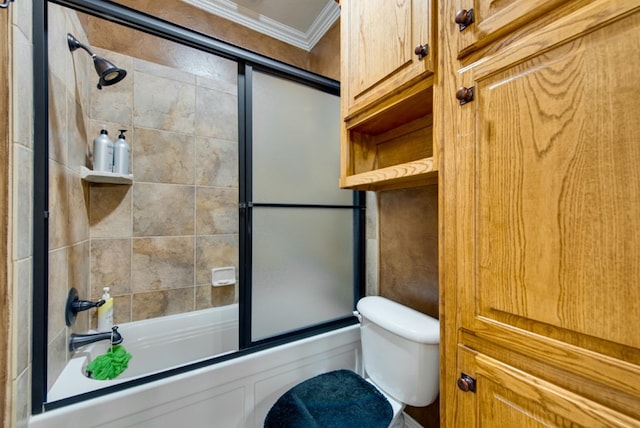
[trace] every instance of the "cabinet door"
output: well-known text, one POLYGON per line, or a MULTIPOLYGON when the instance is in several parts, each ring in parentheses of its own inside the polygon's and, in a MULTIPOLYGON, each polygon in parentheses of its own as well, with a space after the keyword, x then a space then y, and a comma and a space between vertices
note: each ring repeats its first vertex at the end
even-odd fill
POLYGON ((412 0, 400 1, 378 0, 343 0, 341 4, 342 78, 343 97, 346 101, 346 109, 343 113, 348 116, 383 99, 387 96, 408 86, 433 71, 433 31, 431 5, 431 0, 412 0), (416 47, 426 45, 427 53, 423 58, 415 53, 416 47))
POLYGON ((540 0, 536 1, 526 0, 457 0, 455 14, 445 17, 445 21, 458 23, 460 33, 458 37, 458 57, 462 57, 473 51, 485 46, 500 37, 521 27, 534 19, 566 2, 566 0, 540 0))
POLYGON ((475 391, 459 392, 464 396, 467 415, 458 419, 459 426, 537 428, 550 427, 578 427, 593 428, 638 427, 640 422, 630 417, 558 386, 541 378, 482 354, 463 349, 460 351, 469 354, 465 356, 467 361, 465 376, 472 376, 470 381, 468 377, 464 382, 474 382, 475 391))
MULTIPOLYGON (((473 346, 482 347, 482 340, 499 346, 617 392, 592 399, 619 411, 640 419, 640 299, 640 142, 635 129, 640 117, 640 107, 634 101, 640 97, 636 78, 640 65, 640 55, 629 47, 640 46, 640 0, 616 2, 595 0, 561 17, 539 31, 504 46, 495 53, 460 71, 457 78, 458 85, 473 89, 473 100, 458 107, 456 122, 457 181, 453 190, 456 195, 456 287, 460 293, 460 326, 480 340, 473 346)), ((581 394, 592 394, 581 381, 565 387, 581 394)))

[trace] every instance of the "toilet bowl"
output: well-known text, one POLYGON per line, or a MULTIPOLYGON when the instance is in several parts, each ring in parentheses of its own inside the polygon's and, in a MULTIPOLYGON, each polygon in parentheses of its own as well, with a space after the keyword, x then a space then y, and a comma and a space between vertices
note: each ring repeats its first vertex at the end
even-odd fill
POLYGON ((264 423, 265 428, 347 427, 352 428, 394 428, 403 426, 403 410, 406 404, 421 408, 434 402, 438 394, 439 378, 439 321, 424 314, 379 296, 361 298, 357 306, 361 327, 361 339, 365 378, 349 370, 339 370, 318 375, 295 386, 282 395, 268 413, 264 423))
POLYGON ((396 400, 382 390, 380 390, 369 378, 365 379, 369 382, 385 397, 392 407, 392 419, 387 428, 402 428, 404 425, 404 418, 403 413, 405 406, 404 404, 396 400))

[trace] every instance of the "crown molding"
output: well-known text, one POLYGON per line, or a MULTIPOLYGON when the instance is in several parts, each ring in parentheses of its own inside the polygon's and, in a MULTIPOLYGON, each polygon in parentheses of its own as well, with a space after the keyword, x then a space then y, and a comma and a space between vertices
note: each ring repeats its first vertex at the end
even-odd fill
POLYGON ((182 0, 184 2, 217 16, 221 17, 304 50, 310 51, 336 21, 340 15, 340 9, 336 2, 332 1, 327 4, 307 31, 303 32, 262 15, 254 17, 255 13, 229 0, 182 0))

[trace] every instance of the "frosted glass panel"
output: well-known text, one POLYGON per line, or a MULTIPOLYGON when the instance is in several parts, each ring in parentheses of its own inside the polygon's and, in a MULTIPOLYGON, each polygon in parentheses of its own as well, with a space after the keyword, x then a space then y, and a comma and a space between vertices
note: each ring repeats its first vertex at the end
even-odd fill
POLYGON ((257 340, 293 330, 350 315, 353 307, 353 211, 349 209, 269 208, 254 208, 253 224, 252 309, 252 340, 257 340))
POLYGON ((284 79, 256 72, 253 76, 253 130, 252 134, 253 166, 253 202, 331 204, 352 204, 352 191, 340 190, 338 186, 340 158, 340 106, 339 97, 284 79))

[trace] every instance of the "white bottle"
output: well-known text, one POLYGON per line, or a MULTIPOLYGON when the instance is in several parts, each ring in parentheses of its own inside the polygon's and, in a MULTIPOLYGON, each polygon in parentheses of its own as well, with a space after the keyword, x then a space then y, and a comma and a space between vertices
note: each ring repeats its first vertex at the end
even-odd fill
POLYGON ((127 175, 129 174, 130 152, 130 147, 126 141, 124 133, 127 131, 121 128, 119 138, 114 144, 114 157, 113 172, 118 174, 127 175))
POLYGON ((93 140, 93 167, 94 171, 109 172, 113 172, 113 155, 114 145, 112 141, 109 137, 105 125, 103 125, 103 129, 100 131, 100 135, 93 140))
POLYGON ((109 287, 103 287, 103 293, 102 300, 104 300, 104 303, 98 307, 98 323, 97 327, 99 332, 103 332, 111 330, 113 323, 113 299, 108 292, 110 291, 109 287))

